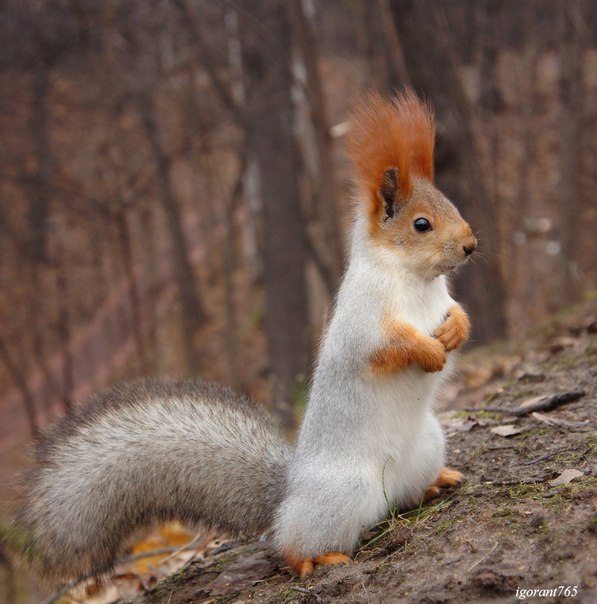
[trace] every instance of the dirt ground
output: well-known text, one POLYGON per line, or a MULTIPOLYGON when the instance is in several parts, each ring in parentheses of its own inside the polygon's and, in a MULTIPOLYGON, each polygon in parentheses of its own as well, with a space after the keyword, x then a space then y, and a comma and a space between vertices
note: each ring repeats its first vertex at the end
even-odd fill
MULTIPOLYGON (((464 485, 447 491, 437 499, 405 514, 395 510, 390 518, 366 533, 351 565, 320 569, 303 581, 291 575, 265 542, 221 543, 173 575, 150 588, 145 578, 142 593, 130 601, 140 604, 227 603, 289 604, 293 603, 496 602, 562 602, 572 598, 581 602, 597 602, 597 344, 597 298, 560 314, 524 338, 470 351, 461 356, 457 378, 444 391, 442 419, 446 432, 450 465, 466 473, 464 485), (550 410, 516 416, 508 412, 541 398, 582 390, 584 395, 550 410)), ((113 583, 140 579, 127 571, 111 578, 113 583)))
POLYGON ((524 338, 467 353, 462 357, 460 375, 447 390, 458 410, 441 413, 447 434, 450 465, 466 473, 466 483, 418 509, 394 516, 366 534, 352 565, 321 569, 304 581, 293 577, 264 543, 227 544, 136 598, 133 602, 178 604, 196 602, 280 604, 341 602, 346 603, 531 601, 562 602, 572 598, 582 602, 597 602, 597 444, 595 422, 597 415, 597 301, 593 300, 559 315, 524 338), (506 412, 539 397, 580 390, 586 394, 552 410, 517 417, 506 412))

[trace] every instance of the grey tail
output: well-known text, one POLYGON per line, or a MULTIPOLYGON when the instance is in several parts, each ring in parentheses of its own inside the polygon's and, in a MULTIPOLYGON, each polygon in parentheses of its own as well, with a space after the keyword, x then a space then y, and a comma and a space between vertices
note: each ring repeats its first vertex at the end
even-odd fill
POLYGON ((275 428, 262 407, 222 387, 197 381, 169 381, 142 380, 107 390, 65 417, 46 433, 36 446, 37 465, 28 479, 28 495, 18 525, 27 537, 29 554, 45 576, 52 581, 108 572, 128 539, 138 528, 159 521, 174 519, 220 528, 232 534, 255 534, 269 530, 284 493, 287 470, 293 452, 275 428))

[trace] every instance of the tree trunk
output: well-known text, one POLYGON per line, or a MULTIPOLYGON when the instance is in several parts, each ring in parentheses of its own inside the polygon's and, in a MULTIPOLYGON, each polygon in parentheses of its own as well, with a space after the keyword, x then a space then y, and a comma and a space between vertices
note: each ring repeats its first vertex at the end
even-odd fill
POLYGON ((443 14, 444 6, 429 0, 394 0, 391 6, 397 33, 401 43, 411 81, 418 93, 432 101, 438 122, 439 142, 436 164, 436 177, 438 188, 460 208, 464 217, 480 235, 480 252, 486 258, 486 262, 474 262, 457 282, 458 294, 471 313, 474 327, 474 341, 478 343, 505 336, 506 329, 505 306, 505 288, 498 264, 499 238, 497 215, 476 162, 476 146, 469 103, 464 94, 454 63, 453 39, 443 14))
POLYGON ((68 411, 72 409, 73 403, 74 380, 73 361, 71 346, 71 318, 69 305, 70 300, 67 276, 68 272, 66 264, 66 255, 63 243, 58 241, 53 270, 54 270, 55 288, 57 297, 58 313, 57 328, 62 360, 62 397, 64 409, 68 411))
POLYGON ((264 236, 265 318, 272 378, 273 403, 285 427, 292 428, 295 423, 293 404, 296 392, 297 379, 303 376, 306 368, 308 319, 305 270, 306 254, 298 185, 298 153, 293 134, 293 105, 291 95, 291 53, 289 44, 290 30, 286 4, 283 0, 252 0, 244 3, 243 44, 244 72, 246 78, 247 140, 249 152, 253 152, 258 166, 263 205, 264 236))
POLYGON ((562 283, 560 289, 560 305, 568 304, 578 298, 582 288, 581 277, 578 266, 578 254, 580 239, 577 228, 579 218, 582 212, 581 181, 581 172, 583 165, 582 150, 583 92, 583 50, 580 30, 583 26, 582 2, 558 1, 558 18, 561 31, 560 62, 560 147, 559 151, 560 169, 559 201, 560 209, 562 272, 562 283))
POLYGON ((122 208, 117 212, 115 217, 117 225, 122 260, 124 273, 127 283, 127 293, 129 300, 131 328, 135 342, 137 352, 138 368, 141 375, 147 374, 147 366, 143 333, 141 304, 138 285, 134 267, 132 246, 133 244, 130 231, 129 220, 126 208, 122 208))
POLYGON ((340 189, 336 175, 333 154, 333 142, 331 136, 323 85, 319 70, 319 58, 317 50, 317 44, 308 15, 306 14, 303 0, 291 0, 288 4, 293 37, 301 55, 307 77, 306 93, 315 142, 317 171, 315 178, 314 212, 321 226, 320 247, 325 255, 321 259, 329 274, 329 278, 336 286, 339 281, 342 273, 344 254, 338 219, 338 193, 340 189))
POLYGON ((30 390, 27 381, 27 376, 22 370, 18 363, 14 361, 11 355, 10 347, 0 336, 0 359, 4 365, 7 371, 12 378, 21 395, 25 414, 28 421, 30 433, 31 437, 36 437, 39 432, 39 428, 35 406, 34 396, 30 390))
POLYGON ((47 236, 48 200, 47 183, 50 172, 50 150, 48 126, 48 102, 49 76, 46 69, 39 69, 35 71, 32 95, 32 107, 33 119, 31 125, 35 151, 34 173, 35 177, 30 197, 29 214, 31 229, 31 245, 30 252, 35 262, 47 262, 47 236))
POLYGON ((185 360, 188 372, 197 373, 200 366, 199 353, 194 341, 195 336, 206 320, 206 316, 197 291, 197 281, 189 257, 188 246, 182 226, 182 218, 177 198, 171 178, 170 169, 170 161, 162 147, 150 100, 143 96, 138 98, 138 105, 146 135, 157 170, 157 180, 158 194, 167 222, 174 259, 175 278, 179 289, 182 309, 182 335, 185 352, 185 360))

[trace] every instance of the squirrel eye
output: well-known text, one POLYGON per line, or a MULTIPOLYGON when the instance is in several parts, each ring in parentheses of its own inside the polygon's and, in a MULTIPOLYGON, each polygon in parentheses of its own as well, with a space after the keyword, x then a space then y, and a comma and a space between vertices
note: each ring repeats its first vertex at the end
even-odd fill
POLYGON ((415 220, 413 224, 414 224, 414 228, 419 232, 427 232, 433 229, 432 228, 430 221, 425 218, 420 217, 415 220))

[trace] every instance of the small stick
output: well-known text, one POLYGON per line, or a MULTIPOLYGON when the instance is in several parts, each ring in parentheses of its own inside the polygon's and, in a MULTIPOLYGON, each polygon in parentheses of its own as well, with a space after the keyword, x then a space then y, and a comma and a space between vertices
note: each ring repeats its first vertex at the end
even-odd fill
POLYGON ((197 549, 200 546, 192 542, 184 546, 170 546, 141 552, 127 556, 117 561, 116 565, 134 562, 145 558, 167 554, 171 554, 173 555, 160 562, 164 562, 174 556, 185 551, 197 549))
POLYGON ((320 603, 324 603, 322 599, 318 594, 314 593, 307 589, 295 586, 290 587, 290 589, 300 593, 307 594, 315 598, 316 602, 320 603))
POLYGON ((498 546, 499 542, 496 542, 492 548, 489 552, 470 567, 467 572, 469 572, 475 567, 482 562, 488 558, 498 546))
POLYGON ((210 541, 215 535, 213 531, 207 532, 207 534, 204 530, 200 530, 191 541, 181 546, 169 556, 163 560, 160 561, 160 564, 162 564, 169 561, 180 553, 189 549, 193 546, 196 549, 204 548, 210 541))
POLYGON ((545 411, 553 409, 559 406, 576 400, 585 395, 585 390, 575 390, 550 396, 546 396, 528 404, 516 408, 498 407, 472 408, 464 409, 468 412, 473 413, 483 411, 496 412, 516 416, 523 416, 538 411, 545 411))
POLYGON ((563 446, 559 447, 553 451, 545 454, 539 457, 529 461, 526 462, 522 465, 531 465, 547 459, 568 448, 567 446, 563 446))

